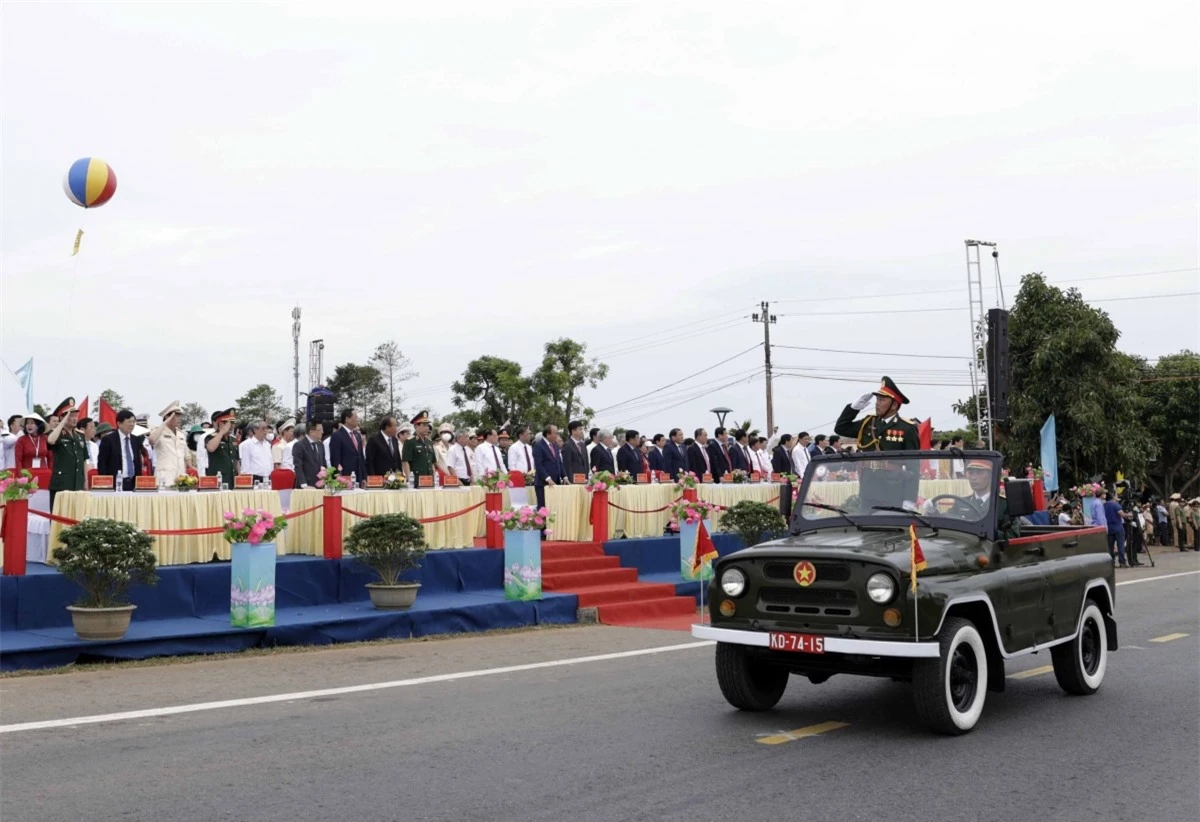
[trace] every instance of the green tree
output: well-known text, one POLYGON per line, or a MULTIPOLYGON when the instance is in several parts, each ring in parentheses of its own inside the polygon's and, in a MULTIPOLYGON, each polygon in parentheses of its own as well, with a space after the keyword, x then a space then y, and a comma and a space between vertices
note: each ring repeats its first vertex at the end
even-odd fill
MULTIPOLYGON (((469 362, 461 378, 452 384, 453 395, 452 402, 457 410, 453 415, 458 423, 472 427, 499 426, 509 423, 526 421, 536 405, 531 379, 521 374, 521 367, 516 361, 485 355, 469 362)), ((530 423, 536 425, 542 421, 534 419, 530 423)))
POLYGON ((199 404, 194 402, 189 402, 182 405, 182 425, 186 427, 202 423, 208 420, 209 416, 207 410, 199 404))
MULTIPOLYGON (((1040 463, 1040 430, 1050 413, 1056 416, 1061 486, 1073 485, 1101 474, 1110 478, 1119 470, 1132 477, 1144 477, 1151 441, 1139 417, 1145 404, 1138 390, 1139 363, 1115 348, 1120 334, 1106 313, 1087 305, 1076 288, 1064 291, 1047 284, 1039 272, 1025 276, 1009 317, 1011 378, 1007 420, 996 427, 995 440, 1015 472, 1021 466, 1040 463)), ((967 417, 975 428, 975 404, 972 397, 955 404, 955 410, 967 417)))
POLYGON ((397 343, 393 339, 378 345, 368 362, 379 370, 382 381, 387 385, 387 400, 386 413, 396 415, 402 398, 397 387, 406 381, 419 375, 413 370, 411 361, 403 354, 397 343))
POLYGON ((116 411, 126 407, 126 400, 121 394, 110 388, 101 392, 99 399, 105 402, 116 411))
POLYGON ((239 423, 247 423, 257 419, 272 422, 280 420, 288 413, 286 408, 283 404, 283 398, 268 384, 258 384, 236 400, 236 407, 239 423))
POLYGON ((1153 441, 1151 452, 1153 459, 1147 470, 1147 481, 1164 498, 1175 492, 1190 496, 1192 487, 1200 480, 1200 367, 1200 354, 1185 349, 1178 353, 1161 358, 1155 366, 1144 368, 1137 388, 1146 405, 1142 422, 1153 441))
POLYGON ((594 414, 593 410, 583 405, 579 395, 580 389, 586 386, 594 389, 607 376, 608 366, 594 358, 589 360, 586 355, 586 345, 567 338, 561 338, 545 344, 542 363, 531 377, 536 398, 546 401, 545 420, 565 428, 569 420, 577 418, 590 419, 594 414))
POLYGON ((383 376, 379 369, 371 365, 361 365, 353 363, 346 363, 336 367, 332 375, 327 382, 327 387, 337 395, 339 409, 352 408, 357 410, 364 424, 375 421, 378 417, 388 412, 389 398, 383 376))

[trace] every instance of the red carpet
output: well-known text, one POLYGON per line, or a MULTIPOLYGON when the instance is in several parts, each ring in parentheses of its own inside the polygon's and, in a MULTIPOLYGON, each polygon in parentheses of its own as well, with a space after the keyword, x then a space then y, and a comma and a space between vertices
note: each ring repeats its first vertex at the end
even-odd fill
POLYGON ((690 624, 697 612, 694 598, 676 596, 674 584, 639 583, 637 569, 620 567, 620 558, 605 555, 601 543, 547 542, 542 544, 542 582, 544 590, 577 595, 580 608, 596 607, 598 620, 603 624, 654 627, 645 623, 665 621, 674 626, 684 619, 690 624))

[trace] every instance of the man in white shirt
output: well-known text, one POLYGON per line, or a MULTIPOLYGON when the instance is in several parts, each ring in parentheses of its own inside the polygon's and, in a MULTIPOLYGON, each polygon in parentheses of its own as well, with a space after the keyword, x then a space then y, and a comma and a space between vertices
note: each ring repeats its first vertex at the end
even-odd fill
POLYGON ((12 469, 16 466, 16 462, 14 449, 17 441, 24 432, 24 417, 19 414, 8 417, 7 426, 0 434, 0 470, 12 469))
POLYGON ((461 430, 456 433, 456 442, 448 449, 446 457, 449 472, 458 477, 461 484, 468 485, 474 480, 475 472, 469 447, 469 431, 461 430))
POLYGON ((794 472, 797 477, 803 478, 803 477, 811 456, 808 450, 811 440, 811 438, 808 432, 800 432, 797 443, 793 448, 791 454, 791 458, 794 472))
POLYGON ((288 470, 294 470, 294 465, 292 457, 292 448, 294 444, 295 427, 296 423, 295 419, 288 419, 279 426, 280 441, 272 446, 273 461, 276 467, 288 470))
POLYGON ((240 470, 242 474, 249 474, 254 476, 256 482, 269 480, 274 467, 271 445, 266 440, 267 424, 261 420, 255 420, 250 426, 252 435, 243 441, 239 447, 240 470))
POLYGON ((182 418, 182 409, 178 401, 174 401, 159 414, 164 421, 149 433, 148 443, 153 447, 155 475, 157 482, 161 485, 172 485, 179 476, 186 474, 188 449, 185 434, 179 429, 182 418))
POLYGON ((770 457, 768 453, 765 449, 768 442, 766 438, 758 437, 754 439, 754 444, 751 448, 752 466, 752 470, 760 472, 764 479, 769 479, 771 472, 772 474, 770 457))
POLYGON ((475 467, 477 476, 483 476, 493 473, 500 475, 507 475, 507 470, 498 443, 498 434, 495 428, 487 428, 481 432, 483 439, 477 446, 475 450, 475 467))
POLYGON ((508 464, 510 472, 519 472, 523 474, 535 471, 533 459, 531 442, 532 436, 529 426, 523 425, 517 429, 517 441, 508 449, 508 464))

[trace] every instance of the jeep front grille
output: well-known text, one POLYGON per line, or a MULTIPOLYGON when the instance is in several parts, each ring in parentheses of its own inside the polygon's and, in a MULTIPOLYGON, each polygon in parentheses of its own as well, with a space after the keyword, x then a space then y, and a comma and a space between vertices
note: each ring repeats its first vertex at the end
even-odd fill
MULTIPOLYGON (((851 570, 849 565, 842 562, 814 561, 817 580, 821 582, 848 582, 851 576, 851 570)), ((776 561, 765 563, 763 574, 767 579, 774 580, 792 581, 794 569, 798 561, 788 562, 780 562, 776 561)))
POLYGON ((853 591, 809 588, 764 588, 759 592, 758 607, 761 612, 772 614, 797 614, 844 617, 852 617, 858 614, 857 597, 853 591))

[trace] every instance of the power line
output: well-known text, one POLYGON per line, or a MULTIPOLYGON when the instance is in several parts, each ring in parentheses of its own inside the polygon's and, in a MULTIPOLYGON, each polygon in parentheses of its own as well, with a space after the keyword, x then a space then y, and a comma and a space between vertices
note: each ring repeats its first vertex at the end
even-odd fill
POLYGON ((603 408, 597 410, 597 414, 617 408, 648 396, 665 390, 700 375, 707 373, 714 369, 748 353, 760 347, 759 343, 752 346, 722 361, 707 367, 698 372, 675 381, 666 385, 625 401, 603 408))
POLYGON ((862 351, 786 345, 776 344, 774 348, 821 352, 828 353, 856 354, 874 356, 886 356, 964 360, 970 360, 973 358, 962 356, 922 354, 903 354, 891 352, 862 351))
POLYGON ((640 421, 653 414, 658 414, 708 395, 717 391, 739 384, 749 382, 757 377, 758 371, 746 377, 743 377, 723 385, 699 393, 680 401, 655 410, 642 415, 635 419, 628 422, 624 427, 640 421))
MULTIPOLYGON (((734 375, 725 374, 718 380, 690 386, 681 390, 642 401, 622 408, 617 413, 627 416, 647 412, 680 399, 686 399, 688 395, 702 396, 711 391, 719 390, 722 386, 715 386, 714 383, 729 379, 734 375)), ((735 375, 737 379, 749 380, 762 375, 762 369, 735 375)))
POLYGON ((728 330, 741 324, 741 318, 730 320, 710 328, 692 332, 671 338, 656 340, 612 353, 599 355, 606 359, 610 359, 655 348, 669 344, 712 334, 728 330))
POLYGON ((617 342, 607 343, 597 347, 594 351, 597 355, 604 356, 601 352, 610 349, 618 349, 623 348, 632 343, 652 337, 670 334, 678 330, 710 322, 737 314, 742 314, 740 310, 711 316, 670 328, 657 330, 647 334, 617 342))
POLYGON ((1105 298, 1089 300, 1085 300, 1086 303, 1105 302, 1152 299, 1169 298, 1189 296, 1200 296, 1200 291, 1194 292, 1182 292, 1170 294, 1146 295, 1138 295, 1122 297, 1105 298))
MULTIPOLYGON (((808 379, 833 381, 854 382, 860 383, 864 380, 859 377, 842 377, 791 372, 783 372, 778 375, 783 376, 808 379)), ((912 382, 906 384, 913 385, 947 387, 959 387, 970 388, 969 383, 947 382, 912 382)))

